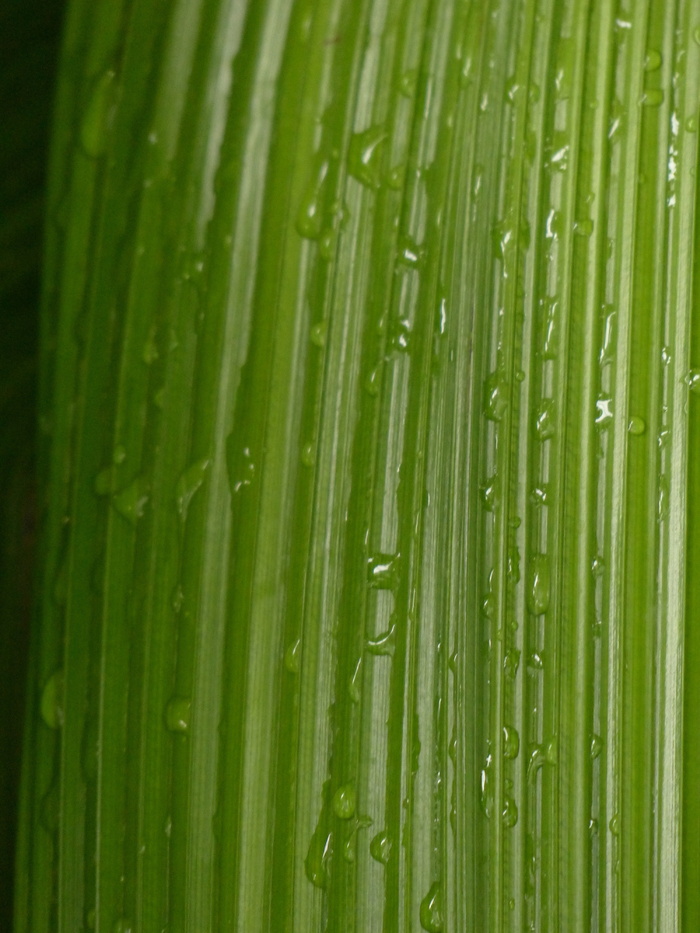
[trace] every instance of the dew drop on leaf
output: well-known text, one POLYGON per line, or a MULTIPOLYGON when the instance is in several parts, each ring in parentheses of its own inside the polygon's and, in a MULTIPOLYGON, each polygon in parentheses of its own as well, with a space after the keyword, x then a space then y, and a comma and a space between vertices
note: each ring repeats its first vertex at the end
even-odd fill
POLYGON ((56 730, 62 727, 64 719, 64 673, 62 668, 54 671, 46 682, 41 695, 40 710, 43 721, 50 728, 56 730))
POLYGON ((298 673, 300 668, 301 644, 301 639, 298 638, 287 647, 284 658, 284 665, 287 671, 291 673, 298 673))
POLYGON ((201 459, 190 465, 181 475, 177 483, 175 494, 176 508, 181 521, 185 522, 191 500, 202 484, 210 464, 210 459, 201 459))
POLYGON ((514 759, 518 756, 520 745, 519 735, 517 730, 512 726, 506 724, 503 727, 503 756, 509 759, 514 759))
POLYGON ((399 554, 377 553, 368 559, 368 581, 373 588, 380 589, 393 589, 397 586, 399 578, 399 554))
POLYGON ((118 513, 134 526, 143 515, 150 496, 150 490, 146 480, 143 476, 138 476, 128 485, 112 497, 112 503, 118 513))
POLYGON ((185 734, 189 732, 191 711, 191 701, 188 697, 176 696, 171 698, 167 704, 165 712, 165 718, 166 726, 171 732, 185 734))
POLYGON ((354 785, 349 783, 341 786, 337 789, 333 797, 332 806, 334 813, 341 819, 345 820, 350 819, 354 816, 356 803, 356 795, 354 785))
POLYGON ((420 907, 419 914, 421 926, 429 933, 442 933, 443 927, 442 904, 442 889, 439 882, 434 882, 431 886, 428 892, 421 902, 420 907))
POLYGON ((380 186, 382 145, 387 138, 388 134, 383 126, 379 125, 370 127, 361 132, 353 134, 350 140, 348 152, 348 171, 350 175, 371 189, 376 189, 380 186))
POLYGON ((540 615, 545 613, 549 607, 550 595, 550 569, 548 556, 539 554, 531 557, 529 568, 529 585, 527 602, 529 611, 534 615, 540 615))
POLYGON ((382 864, 386 865, 390 858, 392 846, 391 840, 387 830, 382 830, 373 837, 370 843, 370 853, 373 858, 382 864))

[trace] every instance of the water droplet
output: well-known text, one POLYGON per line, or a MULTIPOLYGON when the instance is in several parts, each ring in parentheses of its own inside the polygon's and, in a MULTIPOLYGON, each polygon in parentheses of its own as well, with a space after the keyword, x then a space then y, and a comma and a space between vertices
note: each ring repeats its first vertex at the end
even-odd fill
POLYGON ((535 745, 530 752, 527 768, 527 781, 533 784, 539 771, 545 763, 545 757, 543 749, 541 745, 535 745))
POLYGON ((448 745, 448 754, 452 762, 455 767, 457 764, 457 760, 458 742, 457 737, 453 735, 448 745))
POLYGON ((529 654, 527 660, 527 667, 532 670, 539 671, 544 670, 544 652, 541 650, 536 650, 529 654))
POLYGON ((399 570, 400 554, 376 553, 368 559, 368 581, 373 588, 380 589, 394 589, 398 585, 399 579, 399 570))
POLYGON ((550 439, 555 434, 554 417, 554 404, 552 399, 543 399, 540 404, 536 412, 535 427, 537 436, 540 441, 544 441, 550 439))
POLYGON ((690 391, 696 394, 700 394, 700 370, 696 369, 691 369, 686 375, 684 379, 685 384, 687 385, 690 391))
POLYGON ((657 514, 657 520, 661 522, 667 519, 669 511, 669 490, 668 477, 661 475, 658 479, 658 491, 657 514))
MULTIPOLYGON (((518 584, 520 580, 520 554, 518 548, 514 547, 509 550, 507 558, 507 566, 506 573, 509 584, 510 583, 514 586, 518 584)), ((514 629, 517 629, 517 623, 513 624, 514 629)))
POLYGON ((411 330, 409 322, 403 319, 392 320, 390 329, 389 342, 390 349, 400 352, 405 352, 410 348, 411 330))
POLYGON ((594 760, 600 756, 603 747, 603 743, 601 737, 595 734, 592 734, 590 740, 590 757, 594 760))
POLYGON ((599 356, 599 361, 602 366, 610 362, 614 359, 616 340, 616 327, 617 313, 608 306, 606 308, 603 330, 603 335, 601 348, 599 356))
POLYGON ((658 107, 664 102, 664 91, 658 87, 654 89, 649 89, 645 90, 642 99, 642 104, 651 107, 658 107))
POLYGON ((511 680, 515 680, 519 667, 521 654, 518 649, 513 648, 508 650, 504 656, 503 664, 505 673, 511 680))
POLYGON ((548 610, 550 598, 550 569, 549 560, 546 555, 533 555, 530 560, 529 571, 528 610, 534 615, 542 615, 548 610))
POLYGON ((619 820, 618 814, 614 814, 610 820, 609 825, 610 832, 615 836, 618 836, 620 831, 619 820))
POLYGON ((558 742, 556 736, 551 736, 544 744, 543 750, 546 762, 551 765, 556 765, 558 762, 558 742))
POLYGON ((126 450, 124 446, 118 443, 114 448, 112 456, 112 461, 114 465, 118 465, 122 464, 125 460, 127 455, 126 450))
POLYGON ((210 459, 202 459, 190 465, 181 475, 176 485, 175 496, 176 508, 181 521, 185 522, 191 500, 202 484, 210 464, 210 459))
POLYGON ((543 355, 546 360, 557 359, 559 340, 558 335, 559 316, 558 311, 559 305, 557 299, 548 299, 544 302, 545 318, 545 325, 543 355))
POLYGON ((80 134, 81 145, 86 155, 96 158, 104 154, 106 150, 109 132, 114 112, 116 97, 116 75, 112 69, 106 71, 95 81, 90 98, 81 123, 80 134))
POLYGON ((143 515, 150 496, 150 488, 144 476, 138 476, 128 485, 112 497, 112 503, 118 513, 134 526, 143 515))
POLYGON ((298 673, 300 669, 301 649, 301 639, 298 638, 288 646, 285 652, 284 659, 285 669, 291 673, 298 673))
POLYGON ((515 246, 515 235, 511 224, 505 220, 496 224, 493 229, 493 252, 494 258, 504 262, 507 260, 509 252, 515 246))
POLYGON ((413 269, 419 268, 424 258, 424 251, 413 239, 406 235, 399 237, 397 245, 397 260, 400 264, 413 269))
POLYGON ((562 173, 567 171, 568 167, 570 148, 568 135, 562 131, 553 133, 553 137, 546 149, 545 154, 545 168, 549 170, 562 173))
POLYGON ((312 344, 319 348, 323 348, 325 346, 327 331, 327 318, 313 325, 310 331, 310 339, 312 344))
POLYGON ((321 826, 325 821, 322 816, 310 842, 309 849, 304 864, 307 878, 316 888, 325 889, 327 885, 329 874, 328 865, 333 853, 333 840, 332 833, 323 831, 321 826))
POLYGON ((491 818, 493 812, 494 798, 494 791, 492 786, 491 773, 491 756, 489 755, 486 760, 486 764, 480 773, 480 803, 483 811, 487 818, 491 818))
POLYGON ((434 882, 431 886, 428 892, 421 902, 419 913, 421 926, 429 933, 442 933, 443 928, 442 905, 442 889, 439 882, 434 882))
POLYGON ((574 224, 574 233, 580 236, 589 237, 593 234, 594 228, 594 222, 590 219, 579 219, 574 224))
POLYGON ((370 843, 370 854, 374 859, 384 865, 387 864, 391 855, 392 845, 391 838, 386 830, 382 830, 373 837, 370 843))
POLYGON ((362 658, 360 657, 357 662, 348 684, 348 692, 351 700, 355 703, 359 703, 361 698, 361 678, 362 658))
POLYGON ((599 577, 604 573, 605 567, 605 562, 602 556, 596 555, 593 559, 591 563, 591 572, 595 579, 599 577))
POLYGON ((374 655, 384 655, 393 656, 395 651, 396 639, 396 626, 394 622, 390 628, 373 639, 367 639, 365 645, 368 652, 374 655))
POLYGON ((647 72, 652 72, 658 70, 662 64, 662 54, 657 50, 651 49, 647 51, 644 62, 644 70, 647 72))
POLYGON ((628 426, 628 432, 635 436, 639 436, 645 434, 646 426, 644 419, 638 416, 632 416, 629 421, 628 426))
POLYGON ((64 720, 64 674, 63 669, 56 669, 46 681, 42 692, 40 704, 40 712, 43 720, 49 728, 56 730, 62 727, 64 720))
POLYGON ((324 183, 328 173, 329 165, 328 161, 323 161, 318 168, 303 197, 296 216, 296 229, 300 236, 314 240, 320 237, 323 227, 323 191, 324 183))
POLYGON ((321 232, 318 242, 318 254, 324 261, 329 262, 334 258, 338 235, 337 229, 327 228, 321 232))
POLYGON ((605 427, 613 420, 612 399, 610 396, 600 396, 596 402, 596 414, 595 423, 600 427, 605 427))
POLYGON ((549 488, 547 484, 543 484, 542 486, 536 487, 530 492, 530 502, 536 506, 547 506, 549 497, 549 488))
POLYGON ((355 815, 356 801, 356 792, 353 784, 349 783, 338 788, 333 796, 332 805, 333 811, 339 818, 345 820, 350 819, 355 815))
POLYGON ((507 725, 503 725, 503 753, 504 757, 511 760, 517 758, 519 752, 520 744, 519 735, 515 727, 507 725))
POLYGON ((167 728, 171 731, 177 733, 188 733, 190 725, 191 707, 191 701, 188 697, 176 696, 171 698, 167 704, 165 712, 165 720, 167 728))
POLYGON ((589 833, 591 837, 597 836, 599 829, 598 820, 591 818, 589 821, 589 833))
POLYGON ((547 215, 545 222, 545 239, 557 240, 563 231, 562 213, 552 208, 547 215))
POLYGON ((132 933, 132 926, 130 921, 123 917, 117 920, 114 925, 112 933, 132 933))
POLYGON ((481 497, 485 509, 490 512, 494 512, 500 503, 499 488, 499 481, 497 476, 491 476, 481 488, 481 497))
POLYGON ((245 447, 240 454, 234 455, 229 462, 229 479, 232 495, 238 494, 245 488, 250 486, 255 476, 255 466, 250 448, 245 447))
POLYGON ((497 371, 490 374, 485 381, 484 388, 484 415, 490 420, 497 422, 501 420, 506 412, 508 407, 508 387, 501 373, 497 371))
POLYGON ((401 77, 399 87, 400 93, 407 98, 411 98, 415 95, 418 76, 418 69, 416 68, 405 71, 401 77))
POLYGON ((502 819, 504 827, 511 828, 517 824, 518 818, 518 809, 514 798, 510 797, 506 797, 504 801, 504 807, 502 813, 502 819))
POLYGON ((356 832, 354 829, 346 840, 343 846, 343 857, 346 862, 353 863, 356 857, 356 832))
POLYGON ((374 367, 368 374, 364 382, 364 390, 372 397, 377 397, 379 393, 381 376, 380 367, 374 367))
POLYGON ((495 617, 497 608, 496 598, 493 593, 489 593, 482 599, 482 611, 487 619, 491 620, 495 617))
POLYGON ((697 132, 698 125, 698 121, 696 116, 692 115, 693 116, 688 117, 685 123, 685 128, 687 132, 692 133, 697 132))
POLYGON ((515 103, 520 95, 524 90, 525 86, 518 82, 517 78, 513 76, 506 81, 505 88, 505 101, 509 103, 515 103))
POLYGON ((311 441, 303 445, 300 458, 303 466, 312 467, 315 465, 316 457, 316 446, 315 442, 311 441))
POLYGON ((382 145, 387 138, 388 134, 383 126, 373 126, 362 132, 353 134, 350 140, 348 155, 348 173, 370 189, 376 189, 380 186, 382 145))

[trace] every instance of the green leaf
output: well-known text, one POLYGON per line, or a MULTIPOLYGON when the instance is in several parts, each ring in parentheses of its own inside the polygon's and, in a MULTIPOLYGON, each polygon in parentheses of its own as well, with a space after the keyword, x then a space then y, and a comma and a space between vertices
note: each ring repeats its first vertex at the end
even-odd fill
POLYGON ((48 501, 25 773, 17 931, 321 931, 690 931, 700 922, 696 716, 700 699, 700 641, 693 624, 700 597, 691 569, 700 547, 694 500, 700 481, 691 441, 698 417, 695 234, 700 52, 694 6, 686 0, 643 0, 628 7, 605 0, 151 0, 138 4, 73 0, 65 40, 51 179, 58 225, 50 239, 45 279, 42 396, 50 449, 43 465, 48 501))

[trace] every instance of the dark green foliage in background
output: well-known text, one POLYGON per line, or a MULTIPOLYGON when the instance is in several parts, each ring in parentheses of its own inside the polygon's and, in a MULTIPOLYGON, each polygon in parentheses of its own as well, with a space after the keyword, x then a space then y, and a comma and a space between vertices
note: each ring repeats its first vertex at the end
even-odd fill
POLYGON ((35 459, 38 310, 46 164, 55 70, 63 8, 62 0, 2 0, 0 11, 0 271, 0 711, 0 931, 11 929, 14 852, 21 737, 23 718, 25 674, 31 607, 32 561, 38 516, 34 477, 35 459))

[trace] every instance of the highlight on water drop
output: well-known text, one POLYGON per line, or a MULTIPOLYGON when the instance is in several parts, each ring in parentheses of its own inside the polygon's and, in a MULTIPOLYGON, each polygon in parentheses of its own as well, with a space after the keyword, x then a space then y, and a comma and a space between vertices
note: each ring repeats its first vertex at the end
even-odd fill
POLYGON ((189 697, 175 696, 168 701, 165 712, 165 722, 169 731, 182 734, 187 734, 190 728, 191 706, 191 701, 189 697))

